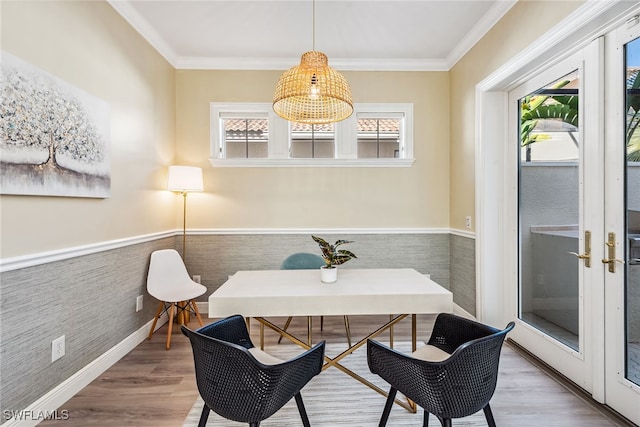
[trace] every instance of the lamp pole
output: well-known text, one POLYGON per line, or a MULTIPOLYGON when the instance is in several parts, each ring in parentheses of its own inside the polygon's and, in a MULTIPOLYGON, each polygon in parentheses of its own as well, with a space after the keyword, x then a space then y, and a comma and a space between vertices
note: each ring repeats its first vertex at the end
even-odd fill
POLYGON ((203 184, 202 169, 198 167, 173 165, 169 167, 168 185, 167 186, 168 190, 178 192, 183 196, 183 223, 182 256, 184 262, 186 259, 186 229, 187 207, 187 193, 192 192, 198 192, 203 191, 203 184))
POLYGON ((183 197, 183 248, 182 246, 183 252, 183 260, 186 264, 186 217, 187 195, 187 191, 183 191, 182 193, 183 197))

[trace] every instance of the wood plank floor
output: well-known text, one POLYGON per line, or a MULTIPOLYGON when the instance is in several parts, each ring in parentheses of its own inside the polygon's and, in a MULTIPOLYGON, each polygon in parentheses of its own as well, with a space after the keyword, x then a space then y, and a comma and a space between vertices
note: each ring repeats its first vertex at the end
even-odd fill
MULTIPOLYGON (((165 351, 166 325, 157 331, 152 340, 144 342, 58 409, 68 410, 69 420, 44 420, 40 426, 59 424, 66 426, 181 426, 198 395, 195 380, 191 348, 187 338, 180 333, 179 328, 174 328, 171 351, 165 351)), ((507 343, 503 349, 498 387, 491 404, 499 427, 553 426, 617 426, 632 425, 613 417, 564 387, 507 343)), ((319 329, 319 318, 314 322, 314 341, 323 339, 329 342, 346 342, 342 316, 325 317, 323 333, 319 329)), ((387 320, 387 316, 352 316, 349 321, 354 342, 387 320)), ((418 340, 427 340, 433 323, 434 316, 418 316, 418 340)), ((410 320, 406 319, 395 327, 395 340, 408 341, 411 336, 410 320)), ((306 336, 306 319, 295 318, 290 329, 296 336, 306 336)), ((251 333, 257 346, 259 329, 257 322, 252 321, 251 333)), ((276 336, 267 329, 266 342, 275 342, 276 336)), ((454 421, 454 426, 465 425, 464 420, 454 421)), ((285 319, 269 319, 278 324, 283 324, 285 319)), ((360 426, 354 417, 353 426, 360 426)), ((198 323, 192 321, 191 326, 195 328, 198 323)), ((207 323, 216 319, 204 319, 207 323)))

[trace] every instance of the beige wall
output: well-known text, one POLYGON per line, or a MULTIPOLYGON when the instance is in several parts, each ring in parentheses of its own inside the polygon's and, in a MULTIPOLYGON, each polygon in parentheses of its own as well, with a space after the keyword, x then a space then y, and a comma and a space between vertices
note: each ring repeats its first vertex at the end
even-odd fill
MULTIPOLYGON (((464 56, 450 71, 451 140, 450 153, 451 164, 450 201, 451 218, 450 223, 452 229, 464 229, 466 214, 475 218, 475 101, 475 87, 480 82, 527 47, 585 2, 579 1, 564 1, 526 0, 519 1, 492 30, 464 56)), ((475 220, 471 226, 475 230, 475 220)))
POLYGON ((175 70, 130 27, 107 2, 51 2, 1 1, 1 45, 2 49, 109 103, 111 111, 111 138, 112 196, 106 199, 16 196, 0 195, 1 211, 0 258, 5 258, 147 234, 175 228, 177 197, 163 190, 166 184, 166 166, 172 162, 175 151, 175 70))
POLYGON ((214 168, 209 164, 210 147, 209 102, 270 102, 280 71, 209 71, 177 70, 177 93, 177 153, 182 163, 204 167, 205 193, 189 195, 189 228, 449 228, 449 92, 449 76, 447 72, 344 72, 352 88, 354 102, 398 102, 414 104, 414 152, 416 160, 411 168, 214 168))
POLYGON ((111 111, 112 198, 103 199, 15 196, 0 196, 1 216, 0 258, 5 258, 181 228, 180 198, 165 191, 166 165, 176 162, 204 167, 206 193, 190 195, 189 228, 465 228, 465 215, 474 215, 475 109, 475 85, 584 2, 521 1, 449 72, 345 72, 356 102, 414 102, 416 163, 410 168, 213 168, 209 163, 209 102, 270 102, 279 71, 209 71, 175 70, 105 2, 23 2, 1 1, 3 49, 110 103, 111 111))

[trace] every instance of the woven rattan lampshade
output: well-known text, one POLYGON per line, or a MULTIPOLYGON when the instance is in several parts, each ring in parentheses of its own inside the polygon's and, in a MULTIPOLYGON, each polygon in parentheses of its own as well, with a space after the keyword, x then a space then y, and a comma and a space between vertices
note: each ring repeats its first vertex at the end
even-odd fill
POLYGON ((309 51, 302 55, 300 65, 294 67, 283 73, 278 82, 274 93, 273 109, 281 117, 290 121, 309 124, 322 124, 340 121, 350 116, 353 111, 353 104, 351 90, 347 81, 343 76, 328 65, 328 58, 324 53, 316 51, 309 51))

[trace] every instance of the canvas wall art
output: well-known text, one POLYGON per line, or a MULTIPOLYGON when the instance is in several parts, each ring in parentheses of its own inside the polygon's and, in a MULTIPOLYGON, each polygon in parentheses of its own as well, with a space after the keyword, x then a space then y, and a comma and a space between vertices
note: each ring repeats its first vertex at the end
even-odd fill
POLYGON ((111 179, 110 162, 110 107, 108 103, 2 50, 0 69, 0 194, 106 198, 110 196, 111 179))

